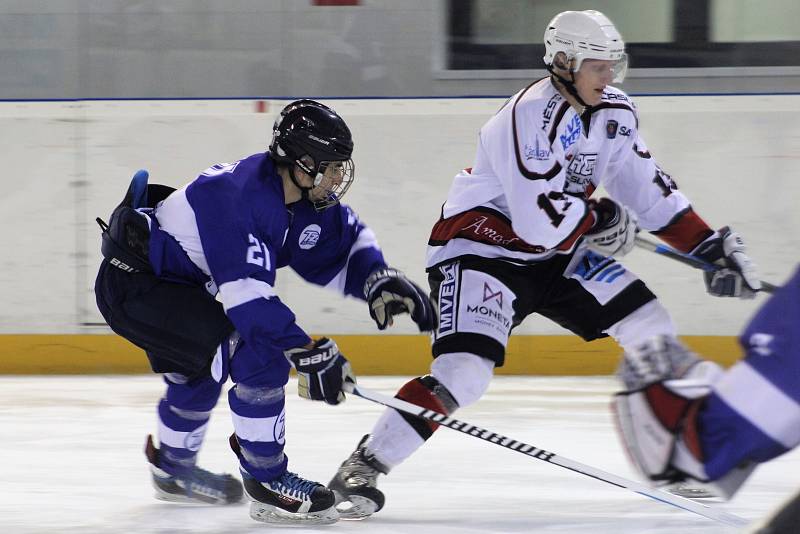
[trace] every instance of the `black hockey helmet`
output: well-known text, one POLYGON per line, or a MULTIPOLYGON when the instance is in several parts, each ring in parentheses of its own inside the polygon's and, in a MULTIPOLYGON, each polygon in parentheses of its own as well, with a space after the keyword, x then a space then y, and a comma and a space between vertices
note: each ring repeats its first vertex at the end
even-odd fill
POLYGON ((351 132, 342 118, 332 109, 318 102, 308 99, 302 99, 293 102, 284 107, 274 124, 272 140, 269 147, 270 153, 275 161, 292 165, 291 177, 293 181, 301 190, 304 198, 308 198, 309 191, 323 183, 326 175, 337 174, 336 184, 327 189, 327 199, 314 201, 315 207, 320 210, 337 203, 347 190, 352 182, 354 175, 354 165, 351 158, 353 143, 351 132), (310 188, 301 186, 294 175, 294 164, 314 178, 314 186, 310 188))

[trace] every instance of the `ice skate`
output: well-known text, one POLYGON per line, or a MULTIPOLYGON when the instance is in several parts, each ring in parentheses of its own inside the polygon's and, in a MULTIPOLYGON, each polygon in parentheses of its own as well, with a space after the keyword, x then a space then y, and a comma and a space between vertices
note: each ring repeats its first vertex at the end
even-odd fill
POLYGON ((333 493, 322 484, 307 480, 291 472, 286 472, 278 479, 268 482, 260 482, 242 470, 245 492, 252 501, 250 509, 250 517, 258 521, 269 523, 301 525, 322 525, 335 523, 340 517, 334 506, 335 500, 333 493))
POLYGON ((385 498, 383 493, 377 489, 377 477, 380 473, 388 474, 389 469, 378 461, 366 448, 365 443, 370 435, 365 435, 359 443, 356 449, 342 464, 328 486, 334 492, 336 499, 336 508, 342 519, 359 520, 368 517, 384 507, 385 498))
POLYGON ((237 503, 241 501, 243 496, 243 489, 241 483, 230 474, 215 474, 195 466, 164 466, 161 457, 160 450, 154 446, 152 436, 148 435, 145 448, 145 453, 150 463, 153 484, 156 489, 156 499, 173 502, 224 505, 237 503))

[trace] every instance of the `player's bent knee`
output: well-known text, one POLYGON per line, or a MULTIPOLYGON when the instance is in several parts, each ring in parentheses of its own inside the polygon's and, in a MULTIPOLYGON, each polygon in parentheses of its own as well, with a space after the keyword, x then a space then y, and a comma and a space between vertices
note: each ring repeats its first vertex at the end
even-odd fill
POLYGON ((450 392, 460 408, 471 405, 481 398, 487 389, 492 377, 495 365, 493 361, 471 353, 461 352, 455 353, 442 354, 435 359, 431 367, 431 374, 450 392))
MULTIPOLYGON (((432 375, 426 375, 411 380, 401 387, 396 396, 397 398, 445 415, 453 413, 459 406, 452 394, 432 375)), ((399 411, 400 416, 426 441, 440 425, 424 419, 399 411)))

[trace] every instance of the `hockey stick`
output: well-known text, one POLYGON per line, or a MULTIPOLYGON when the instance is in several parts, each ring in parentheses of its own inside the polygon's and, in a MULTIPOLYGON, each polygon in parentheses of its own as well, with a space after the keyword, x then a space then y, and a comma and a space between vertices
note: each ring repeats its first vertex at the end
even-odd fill
POLYGON ((345 383, 344 390, 367 400, 416 416, 420 417, 460 432, 529 456, 622 488, 630 490, 653 499, 725 524, 739 527, 747 524, 747 520, 732 514, 717 510, 706 505, 652 488, 644 484, 629 480, 527 444, 421 407, 393 397, 389 397, 351 383, 345 383))
MULTIPOLYGON (((721 267, 708 263, 701 259, 691 255, 682 253, 664 245, 659 244, 638 236, 635 236, 635 244, 641 248, 667 257, 695 268, 706 271, 715 271, 721 267)), ((780 287, 764 281, 761 281, 761 291, 772 294, 780 287)))

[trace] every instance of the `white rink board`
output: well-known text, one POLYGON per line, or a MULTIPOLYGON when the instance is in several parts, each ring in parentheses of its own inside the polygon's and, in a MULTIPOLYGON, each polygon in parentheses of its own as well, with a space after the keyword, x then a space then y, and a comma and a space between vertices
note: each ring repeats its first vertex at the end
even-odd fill
MULTIPOLYGON (((148 168, 153 182, 181 186, 213 163, 232 161, 267 148, 275 113, 286 102, 270 101, 267 113, 257 113, 255 100, 218 100, 154 101, 9 102, 0 103, 0 127, 4 133, 2 160, 6 166, 0 203, 4 216, 0 280, 5 293, 0 309, 0 333, 75 333, 108 331, 102 327, 85 327, 80 324, 103 322, 94 306, 91 288, 99 258, 99 231, 93 218, 106 217, 121 198, 135 169, 148 168)), ((800 257, 800 212, 795 208, 800 195, 800 96, 638 97, 643 135, 653 155, 690 198, 699 213, 714 227, 730 225, 744 236, 764 279, 779 284, 788 276, 800 257)), ((345 199, 377 233, 389 261, 424 285, 423 263, 428 233, 438 214, 453 175, 472 161, 478 128, 501 106, 503 99, 329 100, 351 126, 355 140, 356 181, 345 199)), ((707 297, 699 273, 644 251, 636 251, 623 262, 646 281, 672 313, 680 333, 695 335, 735 335, 762 299, 750 303, 707 297)), ((286 269, 279 274, 278 293, 292 307, 304 329, 314 333, 359 334, 376 332, 363 305, 302 283, 286 269)), ((524 334, 561 334, 567 331, 540 318, 531 318, 515 331, 524 334)), ((393 333, 415 333, 412 324, 404 320, 393 333)))

